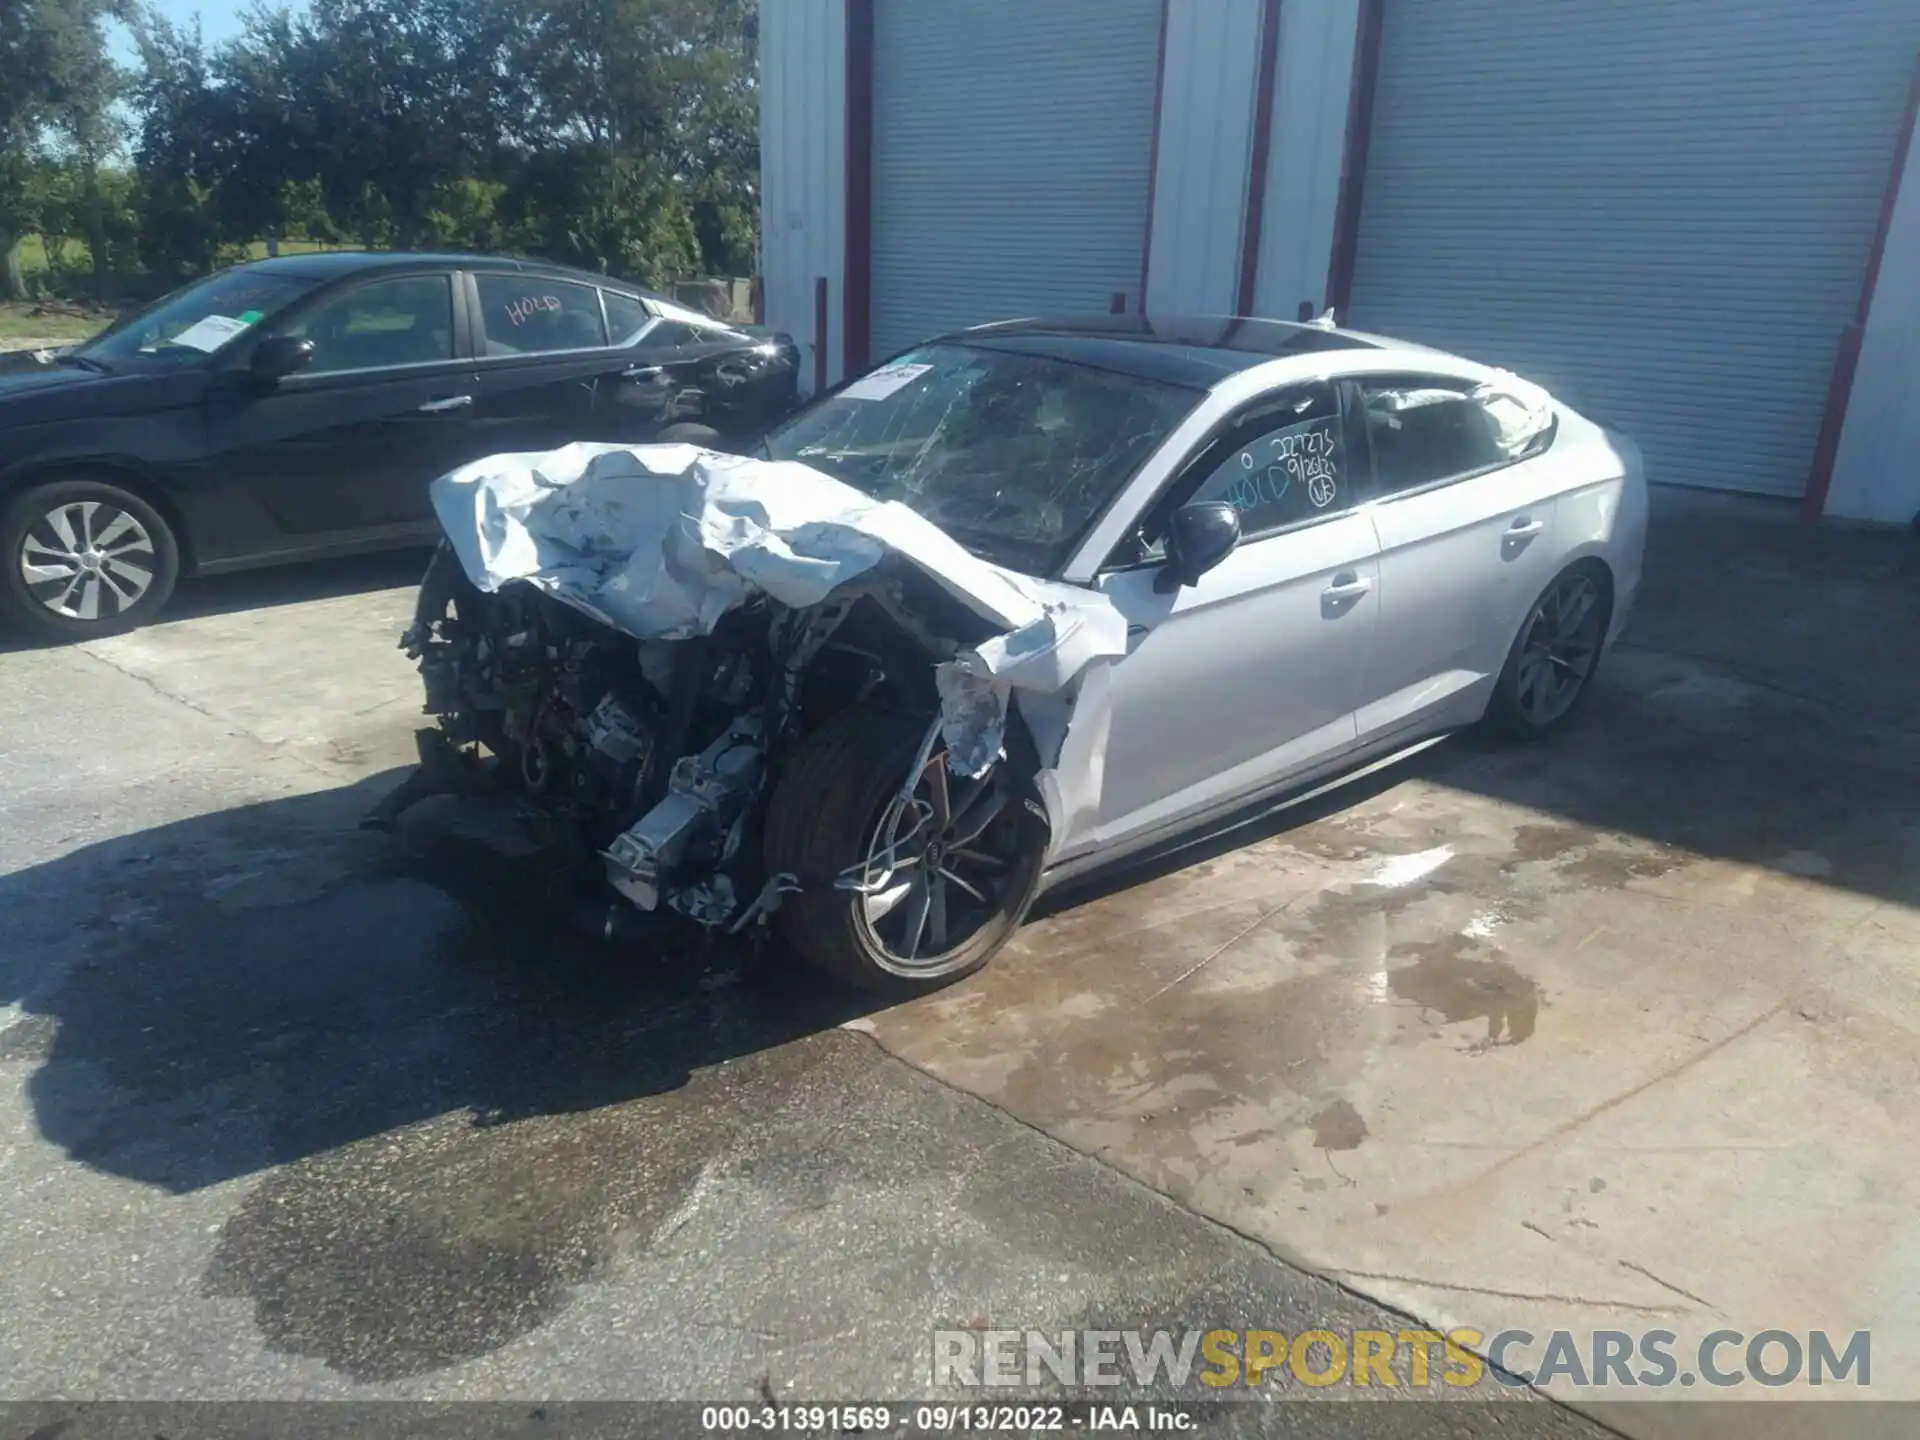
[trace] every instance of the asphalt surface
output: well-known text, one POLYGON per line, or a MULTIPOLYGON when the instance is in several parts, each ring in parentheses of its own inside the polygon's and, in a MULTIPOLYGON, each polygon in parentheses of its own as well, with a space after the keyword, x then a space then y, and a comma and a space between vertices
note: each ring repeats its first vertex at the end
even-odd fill
MULTIPOLYGON (((369 835, 354 824, 393 781, 414 720, 389 638, 409 598, 389 561, 199 587, 171 623, 121 643, 0 653, 0 1064, 0 1401, 822 1401, 926 1395, 935 1328, 1406 1328, 1406 1318, 1359 1299, 840 1027, 862 1004, 782 962, 723 950, 645 959, 567 936, 531 895, 430 837, 369 835)), ((1522 1390, 1464 1406, 1441 1385, 1427 1404, 1316 1403, 1283 1371, 1262 1392, 1203 1423, 1207 1433, 1560 1436, 1602 1432, 1522 1390)), ((5 1434, 222 1433, 239 1411, 0 1410, 5 1434)), ((549 1413, 514 1406, 489 1414, 519 1433, 688 1433, 688 1412, 549 1413)), ((421 1433, 422 1413, 338 1408, 282 1415, 299 1432, 421 1433)), ((444 1422, 478 1434, 480 1411, 444 1422)))

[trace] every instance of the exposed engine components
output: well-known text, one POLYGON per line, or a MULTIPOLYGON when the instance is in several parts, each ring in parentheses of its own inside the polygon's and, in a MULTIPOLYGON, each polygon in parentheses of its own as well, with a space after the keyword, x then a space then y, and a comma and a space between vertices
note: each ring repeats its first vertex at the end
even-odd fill
MULTIPOLYGON (((759 787, 764 758, 757 716, 740 718, 697 756, 683 756, 674 764, 666 797, 614 840, 603 854, 608 882, 639 908, 651 911, 659 906, 663 880, 689 859, 689 851, 720 848, 709 858, 718 863, 740 851, 739 823, 759 787)), ((701 897, 706 903, 693 906, 695 917, 722 924, 732 916, 731 884, 723 893, 701 897)))
MULTIPOLYGON (((796 610, 760 598, 724 615, 711 634, 682 641, 637 640, 526 584, 484 594, 467 580, 449 549, 441 549, 423 582, 419 614, 402 642, 420 664, 437 730, 424 732, 437 759, 376 812, 385 826, 440 780, 489 783, 522 799, 547 836, 563 836, 579 877, 596 933, 614 933, 606 898, 635 917, 678 915, 712 928, 737 931, 768 916, 797 884, 792 876, 763 874, 757 828, 783 755, 833 714, 882 694, 902 710, 928 714, 938 702, 933 667, 954 649, 898 619, 899 597, 881 587, 849 587, 821 605, 796 610)), ((917 603, 938 608, 941 598, 929 590, 917 603)))

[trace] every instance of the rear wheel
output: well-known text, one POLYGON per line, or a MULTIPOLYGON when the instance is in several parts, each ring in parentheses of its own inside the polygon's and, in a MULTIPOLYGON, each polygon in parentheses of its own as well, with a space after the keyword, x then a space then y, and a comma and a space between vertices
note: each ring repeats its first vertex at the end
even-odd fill
POLYGON ((1487 718, 1505 733, 1519 739, 1540 738, 1567 720, 1585 698, 1600 659, 1611 618, 1611 579, 1599 563, 1585 560, 1563 571, 1537 600, 1514 643, 1491 700, 1487 718))
POLYGON ((4 555, 5 572, 0 591, 9 618, 46 638, 83 639, 127 630, 145 622, 165 603, 179 575, 178 543, 164 519, 142 498, 110 482, 77 479, 41 485, 14 497, 0 518, 0 555, 4 555))
POLYGON ((783 932, 804 958, 859 988, 898 999, 938 989, 982 967, 1016 931, 1038 888, 1048 825, 1014 736, 1008 736, 1015 755, 975 781, 950 774, 943 744, 927 745, 927 719, 865 707, 845 713, 806 741, 772 798, 765 831, 768 872, 794 874, 802 886, 777 912, 783 932))

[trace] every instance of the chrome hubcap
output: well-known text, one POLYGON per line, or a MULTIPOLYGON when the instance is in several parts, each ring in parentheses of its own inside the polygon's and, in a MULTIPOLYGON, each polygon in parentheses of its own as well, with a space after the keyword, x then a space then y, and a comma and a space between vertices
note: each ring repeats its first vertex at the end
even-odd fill
POLYGON ((158 562, 153 538, 138 519, 108 502, 80 501, 59 506, 46 513, 26 531, 17 561, 29 594, 47 609, 66 618, 88 621, 116 618, 137 603, 152 586, 158 562))
POLYGON ((1544 598, 1528 620, 1517 670, 1518 703, 1525 717, 1537 724, 1548 724, 1564 715, 1577 697, 1598 656, 1602 636, 1603 608, 1598 584, 1588 575, 1573 575, 1563 580, 1544 598))
POLYGON ((859 911, 885 968, 903 976, 934 977, 964 963, 955 953, 999 911, 1005 889, 1014 879, 1018 838, 998 769, 977 780, 959 780, 948 772, 944 750, 928 754, 912 792, 895 799, 879 819, 862 870, 867 878, 859 911))

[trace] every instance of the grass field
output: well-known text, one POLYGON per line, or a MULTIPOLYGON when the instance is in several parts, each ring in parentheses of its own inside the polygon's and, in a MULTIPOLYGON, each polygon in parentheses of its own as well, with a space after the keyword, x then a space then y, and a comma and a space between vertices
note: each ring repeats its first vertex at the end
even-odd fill
POLYGON ((33 315, 34 305, 0 303, 0 346, 14 348, 13 342, 55 340, 66 341, 86 338, 104 328, 112 317, 107 315, 84 318, 56 315, 33 315))
MULTIPOLYGON (((87 338, 105 327, 112 317, 111 311, 88 317, 32 314, 34 303, 18 304, 0 302, 0 348, 17 349, 25 342, 68 341, 87 338)), ((51 266, 47 247, 41 236, 27 236, 21 243, 21 260, 30 288, 37 292, 36 278, 44 276, 51 266)), ((301 240, 283 240, 280 245, 281 254, 300 254, 332 249, 353 248, 301 240)), ((89 260, 86 244, 76 240, 66 242, 61 255, 68 268, 85 267, 89 260)), ((247 246, 247 259, 265 259, 268 248, 264 239, 247 246)))
MULTIPOLYGON (((21 259, 23 268, 29 279, 51 268, 47 245, 41 236, 31 235, 21 240, 21 259)), ((280 242, 280 253, 285 254, 300 254, 359 247, 288 239, 280 242)), ((89 249, 83 241, 69 239, 64 246, 61 254, 68 266, 85 267, 89 260, 89 249)), ((265 240, 256 240, 247 247, 247 259, 254 260, 265 258, 268 252, 265 240)))

